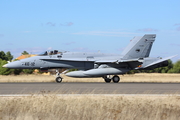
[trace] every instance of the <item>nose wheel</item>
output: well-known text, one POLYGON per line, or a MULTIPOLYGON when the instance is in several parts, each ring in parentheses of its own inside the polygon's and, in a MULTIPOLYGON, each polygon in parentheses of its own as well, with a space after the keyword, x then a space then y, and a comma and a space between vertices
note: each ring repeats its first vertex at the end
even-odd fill
POLYGON ((62 81, 62 77, 57 77, 56 80, 57 83, 61 83, 62 81))
POLYGON ((55 80, 57 83, 61 83, 63 78, 60 76, 60 74, 59 70, 56 70, 56 78, 55 80))

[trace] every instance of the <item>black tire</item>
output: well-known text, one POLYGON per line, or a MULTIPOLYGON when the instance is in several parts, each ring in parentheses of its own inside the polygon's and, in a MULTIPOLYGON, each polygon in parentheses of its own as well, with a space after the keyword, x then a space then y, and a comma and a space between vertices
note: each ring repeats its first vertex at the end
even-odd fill
POLYGON ((61 77, 57 77, 56 80, 57 83, 61 83, 62 82, 62 78, 61 77))
POLYGON ((111 79, 106 78, 104 79, 106 83, 110 83, 111 81, 111 79))
POLYGON ((115 77, 114 75, 112 79, 114 83, 118 83, 120 80, 119 76, 115 75, 115 77))

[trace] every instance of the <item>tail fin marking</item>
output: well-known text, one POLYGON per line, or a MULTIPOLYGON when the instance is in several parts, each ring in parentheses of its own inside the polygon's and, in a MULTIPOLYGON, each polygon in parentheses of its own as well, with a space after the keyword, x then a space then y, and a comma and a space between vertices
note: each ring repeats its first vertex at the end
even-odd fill
POLYGON ((122 53, 123 58, 121 59, 129 59, 142 58, 149 57, 150 52, 154 41, 155 41, 156 35, 157 34, 147 34, 142 37, 134 37, 131 41, 130 43, 125 49, 122 53))

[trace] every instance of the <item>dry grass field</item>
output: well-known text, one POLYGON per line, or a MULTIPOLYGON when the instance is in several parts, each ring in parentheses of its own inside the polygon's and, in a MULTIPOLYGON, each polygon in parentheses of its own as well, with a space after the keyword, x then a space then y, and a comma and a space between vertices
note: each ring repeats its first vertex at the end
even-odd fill
MULTIPOLYGON (((35 94, 31 96, 21 97, 0 97, 0 120, 73 120, 134 120, 176 120, 180 119, 180 96, 176 95, 170 96, 112 96, 91 95, 75 96, 57 96, 56 93, 49 93, 45 94, 41 93, 42 94, 35 94)), ((133 75, 125 75, 121 76, 121 82, 180 82, 180 74, 137 74, 133 75)), ((45 75, 22 75, 18 76, 0 76, 0 82, 55 82, 53 76, 45 75)), ((104 82, 103 78, 71 78, 63 76, 64 77, 63 82, 104 82)))
POLYGON ((34 95, 27 97, 0 97, 0 120, 180 120, 180 97, 175 95, 173 96, 115 96, 95 96, 91 95, 83 96, 56 96, 55 94, 44 95, 40 96, 34 96, 34 95))
MULTIPOLYGON (((140 74, 124 75, 120 75, 121 78, 121 82, 180 82, 180 74, 167 74, 149 73, 150 74, 144 73, 138 73, 140 74)), ((51 75, 19 75, 15 76, 12 75, 8 76, 0 76, 0 82, 55 82, 55 77, 51 75)), ((63 75, 63 82, 103 82, 105 81, 101 78, 71 78, 63 75)))

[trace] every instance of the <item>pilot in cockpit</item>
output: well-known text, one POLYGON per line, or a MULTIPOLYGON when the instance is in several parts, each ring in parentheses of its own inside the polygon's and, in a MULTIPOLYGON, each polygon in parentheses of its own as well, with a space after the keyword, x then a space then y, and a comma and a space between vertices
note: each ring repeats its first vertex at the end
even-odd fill
POLYGON ((50 50, 49 55, 53 55, 53 51, 51 51, 50 50))
POLYGON ((40 54, 38 54, 42 56, 43 54, 43 56, 48 55, 53 55, 60 54, 62 53, 57 50, 53 50, 55 51, 46 51, 40 54))
POLYGON ((54 50, 54 55, 58 54, 58 50, 54 50))

